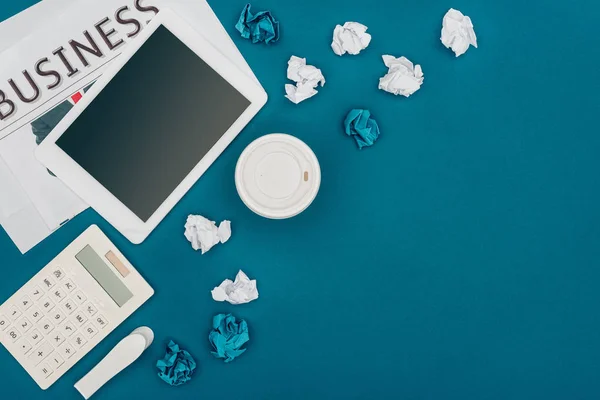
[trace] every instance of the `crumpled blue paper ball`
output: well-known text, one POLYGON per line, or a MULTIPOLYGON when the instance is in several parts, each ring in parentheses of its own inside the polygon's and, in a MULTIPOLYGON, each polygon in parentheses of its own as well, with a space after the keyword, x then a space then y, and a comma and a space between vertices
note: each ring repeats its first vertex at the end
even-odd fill
POLYGON ((225 359, 226 363, 232 361, 247 350, 241 348, 244 344, 249 341, 248 327, 246 321, 242 319, 238 322, 232 314, 220 314, 213 317, 213 329, 209 335, 209 340, 215 350, 212 353, 215 357, 225 359))
POLYGON ((277 42, 279 39, 279 22, 275 20, 270 11, 261 11, 254 15, 250 12, 251 4, 246 4, 235 27, 241 34, 242 37, 246 39, 251 39, 253 43, 265 42, 266 44, 277 42))
POLYGON ((158 376, 167 383, 172 386, 179 386, 189 381, 197 365, 195 361, 187 351, 181 350, 179 346, 171 340, 168 345, 166 354, 164 359, 157 361, 156 365, 159 370, 158 376))
POLYGON ((348 136, 354 137, 360 150, 364 147, 372 146, 379 136, 380 132, 377 122, 372 118, 369 110, 359 109, 354 109, 349 112, 344 121, 344 125, 345 131, 348 136))

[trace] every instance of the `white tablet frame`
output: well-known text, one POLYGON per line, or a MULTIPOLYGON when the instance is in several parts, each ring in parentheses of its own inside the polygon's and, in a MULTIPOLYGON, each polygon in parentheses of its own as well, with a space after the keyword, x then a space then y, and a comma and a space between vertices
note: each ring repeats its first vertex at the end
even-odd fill
POLYGON ((50 170, 121 233, 134 244, 141 244, 155 228, 266 103, 268 96, 260 84, 243 72, 175 13, 163 8, 95 83, 82 98, 38 147, 35 153, 38 160, 50 170), (249 106, 158 208, 146 222, 142 220, 61 149, 55 143, 71 125, 154 32, 161 25, 165 27, 187 46, 251 102, 249 106))

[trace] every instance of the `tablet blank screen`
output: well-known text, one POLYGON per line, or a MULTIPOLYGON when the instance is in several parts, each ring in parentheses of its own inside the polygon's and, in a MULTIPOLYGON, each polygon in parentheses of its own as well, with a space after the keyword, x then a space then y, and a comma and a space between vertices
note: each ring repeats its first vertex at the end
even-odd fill
POLYGON ((142 220, 146 222, 159 207, 238 118, 250 106, 250 101, 240 93, 167 29, 160 26, 57 141, 58 146, 142 220))

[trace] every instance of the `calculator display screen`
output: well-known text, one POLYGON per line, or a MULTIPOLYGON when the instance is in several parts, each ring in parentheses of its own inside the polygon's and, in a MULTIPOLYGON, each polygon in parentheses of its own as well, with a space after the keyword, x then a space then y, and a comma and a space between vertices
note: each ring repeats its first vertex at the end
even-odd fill
POLYGON ((82 265, 107 293, 120 308, 129 300, 133 297, 133 294, 115 273, 114 269, 105 263, 102 259, 93 249, 90 245, 86 245, 75 257, 82 265))

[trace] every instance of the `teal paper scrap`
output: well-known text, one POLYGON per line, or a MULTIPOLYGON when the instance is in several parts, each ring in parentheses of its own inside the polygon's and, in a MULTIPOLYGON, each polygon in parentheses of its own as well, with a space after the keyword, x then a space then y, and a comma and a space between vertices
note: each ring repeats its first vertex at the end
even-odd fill
POLYGON ((251 6, 250 4, 246 4, 235 27, 240 33, 243 38, 247 39, 251 39, 253 43, 263 42, 267 44, 273 43, 279 41, 279 22, 275 20, 270 11, 262 11, 253 15, 250 11, 251 6))
POLYGON ((211 354, 220 359, 224 359, 226 363, 233 361, 237 357, 247 350, 241 348, 244 344, 249 341, 248 326, 245 320, 242 319, 238 322, 232 314, 219 314, 213 317, 213 329, 209 335, 209 340, 215 350, 211 354))
POLYGON ((165 357, 161 360, 157 361, 156 365, 159 370, 158 376, 167 383, 172 386, 179 386, 191 380, 192 375, 197 366, 195 361, 189 352, 181 349, 176 343, 171 340, 168 345, 165 357))
POLYGON ((379 136, 380 132, 377 122, 372 118, 369 110, 361 109, 354 109, 349 112, 344 121, 344 125, 345 131, 348 136, 354 137, 359 148, 372 146, 379 136))

